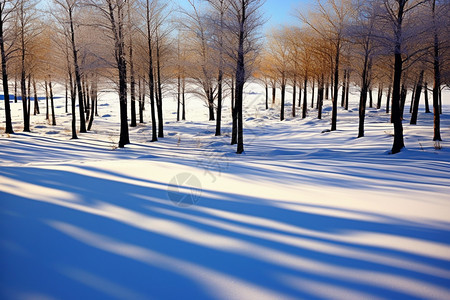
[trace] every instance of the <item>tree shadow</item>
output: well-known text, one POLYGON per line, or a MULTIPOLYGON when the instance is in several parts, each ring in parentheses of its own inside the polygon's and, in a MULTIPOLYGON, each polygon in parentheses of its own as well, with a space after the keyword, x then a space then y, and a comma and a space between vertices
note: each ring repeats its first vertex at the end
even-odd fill
MULTIPOLYGON (((184 298, 207 299, 237 298, 241 299, 302 298, 322 298, 326 291, 351 298, 364 296, 417 299, 427 296, 441 298, 450 297, 450 256, 445 251, 450 249, 450 225, 436 227, 353 210, 346 213, 358 214, 360 218, 338 217, 331 214, 307 212, 307 204, 296 204, 300 209, 294 210, 283 207, 283 202, 275 199, 253 197, 205 189, 198 205, 185 208, 176 206, 167 196, 167 183, 129 176, 98 168, 83 166, 72 166, 67 170, 46 169, 35 167, 2 167, 0 174, 5 180, 0 186, 0 253, 2 267, 0 273, 0 299, 44 296, 60 299, 118 299, 177 299, 184 298), (398 245, 396 241, 404 241, 406 245, 398 245), (419 248, 408 248, 411 243, 419 248)), ((316 205, 314 209, 335 210, 336 208, 316 205)), ((188 189, 179 192, 189 194, 188 189)))

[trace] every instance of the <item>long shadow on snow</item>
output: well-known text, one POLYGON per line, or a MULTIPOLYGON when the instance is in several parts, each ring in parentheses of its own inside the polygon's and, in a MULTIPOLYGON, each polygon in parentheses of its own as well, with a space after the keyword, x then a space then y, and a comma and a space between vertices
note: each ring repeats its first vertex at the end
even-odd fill
MULTIPOLYGON (((450 283, 449 276, 401 265, 390 265, 388 261, 373 262, 369 259, 307 246, 309 242, 324 244, 336 250, 346 249, 364 254, 395 258, 443 270, 450 269, 449 261, 429 255, 421 255, 380 246, 363 245, 328 237, 329 234, 338 237, 352 232, 386 234, 399 237, 438 242, 448 246, 449 231, 417 226, 392 224, 387 220, 380 222, 354 220, 310 213, 296 212, 278 207, 269 199, 261 199, 211 191, 205 191, 212 196, 200 200, 199 206, 185 209, 175 206, 167 198, 167 184, 130 177, 136 184, 104 179, 70 172, 35 168, 4 168, 0 171, 10 178, 52 189, 63 190, 74 196, 74 200, 34 200, 1 191, 1 257, 5 258, 0 278, 2 290, 6 299, 10 290, 17 290, 66 299, 93 298, 97 299, 120 298, 136 298, 177 299, 194 295, 196 299, 220 299, 209 285, 210 273, 225 276, 229 285, 233 280, 296 298, 320 298, 314 291, 299 290, 285 281, 287 277, 343 288, 351 292, 367 293, 388 298, 421 298, 412 291, 399 288, 386 282, 371 281, 366 272, 374 273, 374 279, 381 275, 392 276, 445 289, 450 283), (276 228, 264 222, 274 222, 288 226, 276 228), (288 243, 289 238, 299 239, 299 244, 288 243), (282 239, 273 239, 274 234, 282 239)), ((86 167, 90 171, 106 172, 86 167)))

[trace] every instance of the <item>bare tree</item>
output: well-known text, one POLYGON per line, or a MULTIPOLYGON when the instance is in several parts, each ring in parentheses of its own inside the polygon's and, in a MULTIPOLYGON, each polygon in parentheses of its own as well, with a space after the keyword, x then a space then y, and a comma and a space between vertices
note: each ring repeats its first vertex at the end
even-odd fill
POLYGON ((18 3, 17 1, 2 0, 0 3, 0 50, 1 58, 2 78, 3 90, 4 94, 5 112, 5 133, 10 134, 14 133, 12 125, 11 112, 10 106, 9 91, 8 79, 7 64, 8 59, 11 52, 10 46, 5 45, 8 37, 5 31, 10 26, 9 22, 10 24, 12 14, 16 8, 18 3))
POLYGON ((264 21, 260 11, 265 0, 229 0, 229 21, 227 28, 232 38, 229 44, 235 46, 227 52, 234 60, 236 64, 235 70, 235 104, 233 122, 236 123, 237 133, 237 154, 244 153, 243 124, 243 96, 245 83, 251 73, 250 72, 255 55, 258 50, 259 42, 259 36, 258 32, 264 21))

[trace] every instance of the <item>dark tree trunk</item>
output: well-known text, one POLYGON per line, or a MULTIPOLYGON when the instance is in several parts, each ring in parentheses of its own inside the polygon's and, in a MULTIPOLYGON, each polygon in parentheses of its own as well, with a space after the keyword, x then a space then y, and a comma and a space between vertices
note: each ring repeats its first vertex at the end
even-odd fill
POLYGON ((185 79, 183 76, 182 85, 182 119, 183 121, 186 120, 186 116, 185 103, 185 79))
POLYGON ((411 96, 410 106, 409 113, 411 114, 413 110, 414 103, 415 97, 415 93, 417 88, 418 82, 416 82, 413 86, 411 96))
POLYGON ((419 104, 422 88, 423 79, 424 71, 422 70, 419 76, 419 78, 416 87, 415 93, 415 97, 413 102, 413 106, 411 118, 410 123, 411 125, 415 125, 417 124, 417 120, 419 104))
MULTIPOLYGON (((391 97, 392 85, 390 84, 388 88, 388 92, 386 102, 386 113, 388 113, 389 115, 390 109, 391 97)), ((392 124, 392 119, 391 122, 392 124)))
POLYGON ((280 115, 280 119, 282 122, 285 118, 284 114, 285 112, 285 96, 286 86, 284 82, 285 80, 283 75, 281 86, 281 106, 280 115))
POLYGON ((314 77, 312 81, 312 86, 311 88, 312 92, 311 99, 311 108, 314 108, 314 104, 315 92, 315 82, 314 77))
POLYGON ((55 110, 54 103, 53 88, 51 79, 50 78, 48 85, 49 83, 50 100, 51 104, 52 118, 52 125, 54 126, 56 125, 56 121, 55 110))
POLYGON ((350 71, 347 71, 346 87, 345 100, 345 110, 348 110, 349 106, 349 97, 350 81, 350 71))
POLYGON ((76 85, 78 93, 79 108, 80 116, 80 133, 84 133, 88 131, 86 131, 86 124, 84 112, 83 97, 81 82, 81 77, 80 70, 78 62, 78 50, 76 49, 74 29, 73 22, 73 13, 72 8, 69 8, 69 18, 71 38, 72 54, 74 62, 75 76, 76 85))
POLYGON ((222 91, 223 81, 223 73, 222 69, 219 70, 218 83, 217 102, 217 108, 216 129, 215 136, 220 136, 221 134, 221 128, 222 110, 222 104, 223 98, 222 100, 223 95, 222 91))
POLYGON ((92 83, 90 91, 91 106, 92 108, 90 112, 90 114, 88 126, 88 131, 91 130, 93 123, 95 112, 94 108, 96 104, 98 95, 97 86, 97 79, 95 76, 92 81, 92 83))
POLYGON ((377 104, 377 109, 380 109, 381 107, 382 100, 383 90, 383 86, 381 82, 378 87, 378 91, 377 104))
POLYGON ((68 87, 67 80, 66 78, 65 85, 65 112, 67 115, 68 111, 68 87))
POLYGON ((237 118, 237 154, 241 154, 244 152, 243 129, 243 96, 245 80, 245 72, 244 49, 245 35, 247 15, 246 14, 246 1, 241 1, 241 17, 239 27, 238 49, 237 53, 238 55, 237 59, 236 74, 236 98, 235 107, 237 118))
POLYGON ((268 107, 269 89, 267 82, 265 85, 265 105, 267 111, 269 107, 269 105, 268 107))
POLYGON ((425 106, 425 113, 431 113, 429 106, 428 90, 428 86, 426 81, 424 84, 424 90, 425 106))
POLYGON ((155 106, 154 78, 153 69, 153 57, 152 50, 153 52, 152 41, 152 32, 151 23, 150 10, 151 12, 150 0, 146 0, 146 11, 147 39, 149 66, 148 72, 149 78, 149 84, 150 106, 151 110, 152 130, 152 142, 158 141, 157 134, 155 106))
POLYGON ((322 119, 322 109, 324 97, 324 76, 322 73, 322 76, 318 84, 318 98, 317 102, 318 114, 318 119, 322 119))
POLYGON ((15 77, 14 86, 14 103, 17 103, 17 96, 18 92, 17 89, 18 83, 16 78, 15 77))
POLYGON ((34 115, 40 114, 39 104, 37 94, 37 90, 36 83, 35 79, 33 79, 33 83, 34 97, 34 115))
POLYGON ((131 110, 131 118, 130 127, 135 127, 137 126, 136 113, 136 95, 135 97, 136 90, 136 86, 135 75, 133 59, 133 47, 131 43, 130 44, 129 51, 130 63, 129 61, 130 69, 130 94, 131 100, 130 98, 131 104, 130 102, 131 110))
POLYGON ((295 117, 296 115, 296 93, 297 85, 296 87, 297 83, 295 78, 294 77, 293 88, 293 95, 292 112, 292 117, 295 117))
POLYGON ((373 96, 372 89, 370 86, 368 90, 369 96, 369 107, 372 108, 373 108, 373 96))
MULTIPOLYGON (((143 92, 142 87, 141 79, 139 76, 138 85, 138 94, 139 112, 139 123, 144 123, 143 116, 143 106, 145 99, 145 92, 143 92)), ((145 88, 145 85, 144 86, 145 88)))
MULTIPOLYGON (((308 76, 306 73, 304 80, 304 93, 303 97, 302 114, 302 118, 306 118, 307 110, 307 88, 308 76)), ((314 90, 314 87, 313 88, 314 90)))
POLYGON ((332 131, 336 130, 337 126, 337 109, 338 97, 339 77, 339 69, 340 51, 340 47, 339 42, 336 48, 335 64, 334 75, 334 86, 333 93, 332 114, 331 127, 331 131, 332 131))
POLYGON ((438 30, 435 18, 436 18, 435 9, 435 0, 433 0, 432 5, 433 26, 434 32, 433 31, 434 36, 433 67, 434 73, 433 96, 433 101, 434 123, 434 132, 433 141, 442 141, 440 130, 440 117, 442 105, 439 101, 441 81, 440 68, 440 62, 439 43, 438 34, 437 30, 438 30))
POLYGON ((344 70, 343 81, 342 89, 341 102, 341 107, 345 107, 345 100, 346 88, 346 84, 347 70, 344 70))
POLYGON ((237 116, 235 103, 236 103, 235 99, 236 95, 235 84, 235 79, 233 76, 231 86, 231 102, 232 122, 232 130, 231 145, 236 145, 237 143, 237 116))
POLYGON ((181 96, 181 77, 179 72, 178 71, 177 82, 177 113, 176 111, 177 117, 177 122, 181 121, 180 120, 180 116, 181 96))
POLYGON ((161 67, 161 61, 160 50, 159 37, 157 37, 156 42, 157 67, 157 77, 158 83, 157 81, 158 95, 157 101, 158 123, 158 138, 164 138, 164 130, 163 109, 163 99, 162 88, 161 67))
POLYGON ((407 91, 404 84, 402 84, 401 93, 401 104, 400 104, 401 109, 400 113, 402 121, 403 120, 404 116, 404 110, 406 102, 407 91))
POLYGON ((46 79, 44 83, 45 89, 46 105, 46 120, 49 120, 49 100, 48 83, 46 79))
POLYGON ((362 90, 361 91, 359 107, 359 121, 358 138, 363 137, 364 137, 364 129, 365 115, 367 99, 367 84, 363 84, 362 90))
MULTIPOLYGON (((396 41, 394 56, 394 68, 392 100, 392 120, 394 127, 394 140, 391 152, 393 154, 398 153, 405 147, 404 143, 403 132, 402 118, 401 109, 401 80, 403 68, 403 64, 401 46, 401 41, 400 39, 396 41)), ((400 6, 397 19, 397 23, 396 34, 401 37, 403 10, 404 6, 400 6)))

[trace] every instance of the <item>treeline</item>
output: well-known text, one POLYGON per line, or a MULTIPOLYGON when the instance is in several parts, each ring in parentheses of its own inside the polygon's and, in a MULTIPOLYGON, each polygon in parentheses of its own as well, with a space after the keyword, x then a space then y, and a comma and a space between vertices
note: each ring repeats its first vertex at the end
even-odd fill
POLYGON ((416 122, 420 96, 424 93, 428 112, 428 85, 432 86, 432 105, 434 112, 434 141, 440 141, 441 88, 449 82, 450 6, 448 0, 319 0, 306 12, 296 12, 302 26, 286 26, 270 31, 264 41, 260 33, 262 25, 266 20, 262 14, 263 0, 185 0, 187 6, 181 7, 167 0, 53 0, 46 10, 34 0, 0 0, 0 44, 2 68, 2 85, 5 96, 5 133, 14 134, 9 102, 22 98, 23 130, 30 131, 30 117, 41 112, 37 98, 37 90, 46 90, 46 118, 56 125, 53 100, 53 89, 55 82, 66 87, 66 111, 72 118, 72 138, 91 129, 97 110, 97 97, 105 82, 113 83, 119 96, 120 116, 120 148, 130 143, 128 128, 144 122, 143 110, 151 109, 152 142, 164 137, 164 98, 175 96, 178 100, 177 121, 186 119, 185 102, 186 94, 195 94, 205 100, 210 120, 216 122, 216 135, 222 135, 222 104, 227 98, 231 102, 233 126, 230 144, 236 144, 238 153, 244 152, 242 107, 244 83, 252 76, 264 83, 266 90, 266 109, 269 105, 270 92, 274 102, 276 89, 281 89, 281 119, 285 118, 286 86, 293 87, 293 116, 297 106, 301 108, 301 117, 306 118, 309 109, 316 108, 320 119, 324 99, 332 99, 331 131, 336 130, 338 104, 347 109, 349 89, 353 83, 360 87, 360 123, 358 137, 364 136, 364 117, 367 104, 381 108, 383 95, 386 95, 386 112, 391 113, 395 136, 392 152, 397 153, 404 147, 402 123, 407 91, 414 90, 410 108, 412 113, 411 124, 416 122), (8 99, 11 93, 16 99, 8 99))
POLYGON ((432 105, 434 112, 434 141, 441 141, 440 128, 440 115, 442 111, 441 89, 450 83, 450 3, 446 0, 368 0, 317 0, 316 5, 307 12, 297 11, 297 15, 303 26, 286 26, 272 30, 267 37, 267 46, 259 59, 259 68, 256 75, 266 87, 266 109, 269 105, 270 89, 272 87, 272 101, 275 101, 276 88, 281 89, 281 108, 280 119, 284 119, 286 97, 285 93, 287 84, 293 88, 292 113, 295 117, 295 106, 301 107, 301 116, 305 119, 309 105, 317 108, 318 118, 322 118, 322 105, 324 99, 331 99, 332 103, 331 132, 337 128, 337 109, 339 105, 348 110, 348 98, 350 83, 356 84, 360 89, 358 137, 364 137, 364 121, 367 101, 370 107, 380 108, 385 103, 386 112, 391 114, 391 120, 394 125, 394 142, 391 153, 397 153, 404 147, 402 122, 407 99, 407 91, 412 90, 412 97, 410 107, 411 117, 410 124, 416 124, 420 97, 423 91, 426 111, 430 112, 428 96, 429 88, 432 92, 432 105), (312 90, 312 98, 307 99, 307 89, 312 90), (373 89, 377 89, 377 95, 373 95, 373 89), (386 95, 386 101, 382 103, 383 95, 386 95))
POLYGON ((143 111, 149 103, 151 112, 152 142, 164 137, 163 98, 175 94, 178 99, 177 120, 185 119, 185 93, 196 93, 206 101, 210 114, 210 120, 216 120, 216 135, 221 135, 221 105, 225 97, 225 90, 231 90, 233 127, 231 144, 237 144, 237 153, 244 152, 242 107, 244 84, 252 73, 261 38, 260 30, 263 22, 261 11, 263 0, 214 0, 202 1, 188 0, 188 7, 178 7, 165 0, 52 0, 48 10, 38 6, 38 2, 31 0, 1 0, 0 5, 0 38, 3 87, 5 98, 6 133, 13 134, 9 94, 20 95, 23 105, 23 131, 30 131, 30 119, 33 101, 33 114, 39 114, 40 110, 36 95, 40 85, 48 92, 47 117, 56 125, 52 88, 55 82, 66 86, 66 114, 71 106, 72 126, 72 139, 78 138, 77 134, 90 130, 97 111, 97 99, 100 85, 105 82, 113 82, 119 95, 120 117, 120 131, 119 148, 130 143, 128 127, 143 123, 143 111), (192 91, 189 86, 197 86, 192 91), (78 103, 79 111, 75 111, 78 103))

